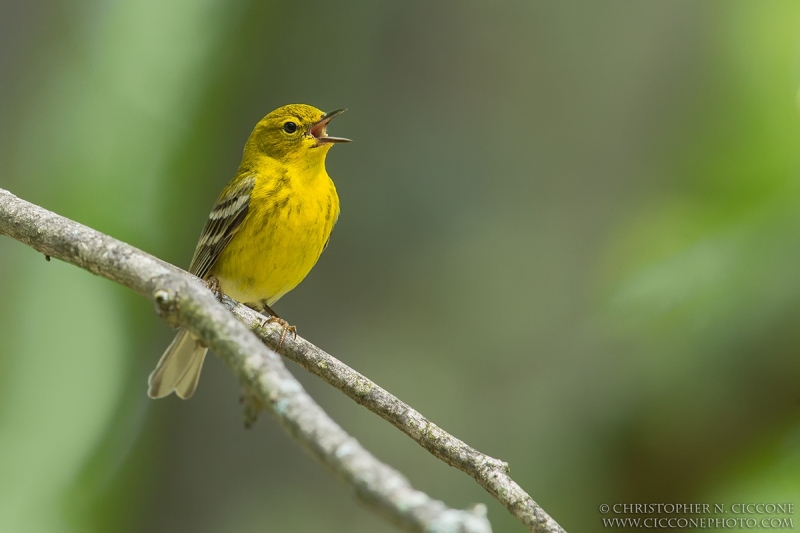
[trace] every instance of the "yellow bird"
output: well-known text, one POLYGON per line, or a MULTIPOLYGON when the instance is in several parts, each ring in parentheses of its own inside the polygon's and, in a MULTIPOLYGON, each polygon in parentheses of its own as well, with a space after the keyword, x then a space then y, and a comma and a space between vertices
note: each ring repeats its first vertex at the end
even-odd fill
MULTIPOLYGON (((339 214, 339 202, 335 187, 325 168, 326 154, 334 143, 349 142, 349 139, 328 136, 326 130, 330 121, 345 110, 325 113, 309 105, 293 104, 278 108, 267 115, 256 125, 245 146, 242 161, 235 176, 220 194, 206 222, 189 268, 192 274, 218 284, 225 294, 271 316, 269 321, 278 321, 286 330, 295 331, 269 307, 305 278, 324 250, 339 214)), ((189 399, 196 389, 207 349, 188 331, 180 330, 149 377, 149 397, 162 398, 174 391, 180 398, 189 399)))

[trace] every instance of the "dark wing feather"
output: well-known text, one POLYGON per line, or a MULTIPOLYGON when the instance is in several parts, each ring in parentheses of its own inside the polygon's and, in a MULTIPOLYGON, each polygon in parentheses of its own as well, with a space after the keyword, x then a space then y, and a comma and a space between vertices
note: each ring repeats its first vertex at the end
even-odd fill
POLYGON ((205 279, 211 269, 240 226, 248 212, 251 193, 256 180, 252 177, 248 177, 236 184, 228 190, 224 191, 214 206, 205 225, 194 254, 189 270, 193 274, 201 278, 205 279))

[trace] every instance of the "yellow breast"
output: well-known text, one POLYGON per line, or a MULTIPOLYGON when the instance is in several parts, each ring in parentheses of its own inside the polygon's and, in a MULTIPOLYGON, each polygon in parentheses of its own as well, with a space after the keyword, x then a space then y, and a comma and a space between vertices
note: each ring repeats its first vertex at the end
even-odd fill
POLYGON ((243 303, 257 303, 263 301, 271 305, 301 282, 315 264, 327 243, 339 213, 339 200, 333 183, 322 165, 316 168, 290 168, 269 162, 258 169, 247 215, 240 228, 212 268, 211 273, 218 278, 224 293, 243 303))

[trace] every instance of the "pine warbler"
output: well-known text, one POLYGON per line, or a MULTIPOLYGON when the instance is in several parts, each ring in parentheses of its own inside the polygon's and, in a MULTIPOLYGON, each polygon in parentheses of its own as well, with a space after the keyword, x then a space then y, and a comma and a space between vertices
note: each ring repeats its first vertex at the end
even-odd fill
MULTIPOLYGON (((330 121, 345 110, 325 113, 309 105, 291 104, 274 110, 258 122, 245 145, 243 159, 235 176, 220 194, 206 222, 189 268, 192 274, 216 284, 227 295, 271 316, 268 321, 278 321, 286 330, 295 331, 269 307, 305 278, 327 245, 333 227, 339 215, 339 200, 333 183, 325 169, 326 154, 332 145, 350 140, 328 136, 326 130, 330 121)), ((207 349, 188 331, 180 330, 161 358, 149 378, 149 397, 161 398, 174 391, 180 398, 189 399, 196 389, 207 349)))

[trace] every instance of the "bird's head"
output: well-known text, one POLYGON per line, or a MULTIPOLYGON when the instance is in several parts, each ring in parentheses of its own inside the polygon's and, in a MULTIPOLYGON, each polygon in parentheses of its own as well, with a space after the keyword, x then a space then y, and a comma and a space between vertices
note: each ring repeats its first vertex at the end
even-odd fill
POLYGON ((330 147, 336 143, 350 142, 350 139, 328 136, 327 127, 332 119, 346 110, 341 109, 326 113, 314 107, 303 104, 291 104, 279 108, 269 113, 257 124, 250 137, 245 148, 245 157, 257 154, 248 154, 248 151, 253 151, 285 163, 304 161, 311 165, 317 162, 322 163, 330 147))

